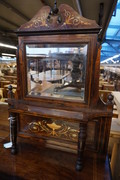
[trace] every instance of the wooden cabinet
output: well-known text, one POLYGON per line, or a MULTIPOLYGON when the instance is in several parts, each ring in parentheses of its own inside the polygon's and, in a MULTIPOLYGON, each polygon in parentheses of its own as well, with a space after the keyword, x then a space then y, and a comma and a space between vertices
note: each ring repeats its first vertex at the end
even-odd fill
POLYGON ((106 157, 112 114, 112 102, 113 98, 110 94, 106 105, 99 98, 99 75, 100 55, 99 44, 97 41, 98 35, 100 28, 94 21, 83 18, 68 5, 62 4, 59 8, 59 12, 56 6, 51 10, 48 6, 43 7, 34 18, 19 28, 17 32, 19 42, 17 64, 17 88, 15 96, 14 98, 11 85, 9 88, 9 96, 8 100, 10 117, 11 117, 12 146, 11 152, 15 154, 17 150, 16 145, 17 136, 29 138, 33 140, 35 139, 44 140, 44 145, 47 147, 59 149, 65 151, 77 153, 77 158, 76 169, 81 170, 83 166, 83 153, 85 148, 97 153, 101 153, 106 157))

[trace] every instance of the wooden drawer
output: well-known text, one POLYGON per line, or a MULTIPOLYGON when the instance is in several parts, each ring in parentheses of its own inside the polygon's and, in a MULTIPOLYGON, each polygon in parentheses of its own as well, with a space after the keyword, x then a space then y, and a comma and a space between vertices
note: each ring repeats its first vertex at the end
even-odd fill
MULTIPOLYGON (((39 116, 24 115, 20 114, 19 121, 19 135, 23 137, 34 137, 44 139, 46 143, 46 146, 49 146, 53 148, 53 146, 58 149, 60 148, 61 149, 67 151, 77 152, 78 133, 79 131, 79 121, 78 123, 74 122, 70 122, 63 120, 57 119, 59 120, 49 118, 37 117, 39 116)), ((96 137, 99 137, 99 128, 100 126, 98 122, 100 122, 98 120, 94 120, 89 122, 88 121, 87 133, 87 137, 86 148, 89 149, 96 151, 97 151, 98 144, 96 140, 96 137)))

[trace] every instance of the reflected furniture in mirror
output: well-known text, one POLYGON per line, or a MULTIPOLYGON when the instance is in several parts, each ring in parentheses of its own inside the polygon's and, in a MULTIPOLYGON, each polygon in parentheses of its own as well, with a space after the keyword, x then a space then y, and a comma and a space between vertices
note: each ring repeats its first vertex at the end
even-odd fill
POLYGON ((48 45, 36 44, 38 45, 32 44, 26 45, 27 67, 27 74, 28 78, 27 81, 28 93, 29 95, 42 96, 55 97, 60 98, 64 97, 66 99, 71 99, 71 98, 83 100, 84 102, 85 76, 85 72, 87 53, 87 44, 73 44, 69 43, 71 44, 46 44, 48 45))
POLYGON ((17 32, 19 43, 17 62, 17 88, 15 96, 13 97, 12 86, 9 87, 8 99, 11 122, 12 147, 11 151, 14 155, 17 151, 17 136, 24 138, 36 139, 40 141, 38 144, 43 140, 45 147, 53 148, 77 154, 76 170, 81 170, 83 167, 83 155, 85 149, 97 153, 102 153, 104 158, 106 157, 109 137, 112 114, 112 102, 113 98, 110 94, 106 104, 101 101, 99 97, 99 78, 100 56, 100 49, 97 40, 100 28, 95 21, 86 19, 73 10, 71 7, 65 4, 61 4, 58 10, 56 7, 52 9, 47 6, 43 7, 30 21, 20 27, 17 32))

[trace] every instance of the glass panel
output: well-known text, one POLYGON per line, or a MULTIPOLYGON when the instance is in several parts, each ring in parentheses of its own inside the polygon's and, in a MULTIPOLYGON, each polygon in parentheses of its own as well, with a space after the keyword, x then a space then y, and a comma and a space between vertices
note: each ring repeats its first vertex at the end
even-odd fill
POLYGON ((118 29, 114 27, 115 28, 108 28, 107 32, 106 33, 107 38, 110 39, 111 38, 112 40, 114 36, 115 38, 115 36, 118 31, 118 29))
POLYGON ((101 62, 101 64, 105 63, 114 64, 112 63, 120 64, 118 60, 120 59, 119 57, 119 59, 115 58, 117 57, 115 56, 120 54, 120 46, 119 48, 120 42, 120 0, 117 1, 116 9, 113 11, 115 12, 113 16, 111 18, 109 25, 107 29, 105 38, 102 45, 101 62), (104 50, 104 46, 105 42, 107 47, 104 50))
POLYGON ((88 45, 86 44, 78 45, 80 44, 47 44, 49 45, 41 44, 29 44, 27 45, 26 45, 27 67, 27 85, 28 95, 36 96, 38 97, 43 96, 59 98, 70 99, 75 99, 84 101, 85 91, 85 81, 86 67, 87 51, 88 45))

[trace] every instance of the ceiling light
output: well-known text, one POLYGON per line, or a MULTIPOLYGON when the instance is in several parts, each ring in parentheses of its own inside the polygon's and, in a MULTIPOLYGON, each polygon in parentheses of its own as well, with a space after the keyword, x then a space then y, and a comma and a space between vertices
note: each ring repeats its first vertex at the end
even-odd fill
POLYGON ((14 54, 2 53, 2 56, 10 56, 15 57, 17 55, 14 54))
POLYGON ((6 44, 0 43, 0 46, 3 47, 14 49, 18 49, 17 48, 16 46, 6 44))

